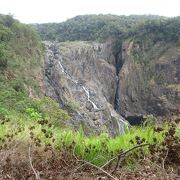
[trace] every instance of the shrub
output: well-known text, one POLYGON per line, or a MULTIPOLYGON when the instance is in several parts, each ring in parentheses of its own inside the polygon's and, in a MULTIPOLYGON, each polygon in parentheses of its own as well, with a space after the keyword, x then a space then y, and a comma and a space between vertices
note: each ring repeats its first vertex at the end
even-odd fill
POLYGON ((7 63, 8 59, 6 53, 6 46, 4 44, 0 44, 0 70, 5 70, 3 69, 7 68, 7 63))
POLYGON ((66 105, 67 110, 70 112, 77 112, 79 108, 79 104, 75 103, 77 102, 69 101, 66 105))
POLYGON ((65 126, 66 120, 70 119, 70 117, 67 112, 59 107, 59 104, 56 103, 51 99, 47 97, 45 97, 43 98, 38 101, 37 102, 37 107, 40 113, 41 112, 43 116, 43 117, 47 118, 50 122, 57 126, 65 127, 63 126, 65 126))

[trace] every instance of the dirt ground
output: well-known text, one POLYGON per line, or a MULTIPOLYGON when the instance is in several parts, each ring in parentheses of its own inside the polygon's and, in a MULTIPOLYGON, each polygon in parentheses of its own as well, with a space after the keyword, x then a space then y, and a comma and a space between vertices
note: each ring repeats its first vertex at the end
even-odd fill
POLYGON ((35 149, 30 149, 30 152, 27 145, 17 144, 13 148, 4 150, 0 150, 0 180, 34 180, 38 179, 45 180, 109 180, 107 179, 125 180, 180 180, 180 167, 166 167, 166 165, 164 170, 160 164, 154 163, 147 159, 139 160, 136 166, 130 168, 126 165, 121 166, 117 169, 115 173, 111 173, 113 172, 115 166, 111 165, 105 168, 101 169, 93 166, 84 161, 79 160, 71 154, 66 151, 56 153, 39 151, 35 149))

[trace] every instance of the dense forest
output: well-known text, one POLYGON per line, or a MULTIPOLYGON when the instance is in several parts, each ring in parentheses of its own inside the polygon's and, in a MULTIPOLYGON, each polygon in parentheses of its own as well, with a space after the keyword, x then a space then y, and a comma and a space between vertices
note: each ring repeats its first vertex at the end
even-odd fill
POLYGON ((57 23, 37 24, 36 26, 39 31, 42 38, 43 39, 50 39, 60 41, 65 41, 70 40, 68 41, 77 40, 104 40, 110 37, 121 37, 127 35, 130 29, 135 29, 138 25, 143 23, 148 20, 159 19, 159 20, 163 19, 163 18, 155 16, 128 16, 130 17, 125 16, 105 15, 86 15, 84 16, 77 16, 62 23, 57 23))
POLYGON ((166 41, 179 41, 180 33, 180 17, 173 18, 169 18, 158 16, 138 16, 134 15, 130 16, 103 15, 102 15, 86 15, 82 16, 77 16, 64 22, 60 23, 34 24, 39 32, 43 40, 69 41, 81 40, 84 41, 91 41, 96 40, 101 41, 105 40, 109 38, 123 39, 127 38, 133 38, 134 36, 139 37, 139 40, 147 36, 144 35, 151 33, 154 37, 153 36, 154 41, 162 40, 166 41))

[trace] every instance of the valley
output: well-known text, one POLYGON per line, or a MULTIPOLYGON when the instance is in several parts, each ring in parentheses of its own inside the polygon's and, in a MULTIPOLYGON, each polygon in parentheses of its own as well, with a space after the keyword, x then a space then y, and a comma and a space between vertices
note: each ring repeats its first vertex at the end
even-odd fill
POLYGON ((146 16, 86 15, 78 16, 61 23, 31 24, 24 24, 15 19, 10 15, 0 15, 0 160, 0 179, 39 179, 65 179, 116 179, 178 179, 180 156, 179 152, 180 144, 179 112, 180 100, 180 17, 170 18, 150 15, 146 16))

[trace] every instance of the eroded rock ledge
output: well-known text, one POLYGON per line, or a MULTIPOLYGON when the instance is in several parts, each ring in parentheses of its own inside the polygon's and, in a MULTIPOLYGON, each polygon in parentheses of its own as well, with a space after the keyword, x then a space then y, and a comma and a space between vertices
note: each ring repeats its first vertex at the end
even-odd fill
MULTIPOLYGON (((106 128, 113 135, 123 131, 123 127, 126 122, 123 117, 141 117, 146 114, 163 115, 167 114, 170 109, 176 109, 180 103, 178 99, 180 90, 171 88, 170 84, 179 84, 174 80, 178 81, 179 64, 178 57, 179 50, 177 48, 174 57, 174 62, 177 64, 173 64, 173 59, 169 58, 169 61, 166 62, 166 70, 170 68, 172 69, 169 85, 159 85, 156 81, 152 82, 152 79, 147 80, 149 73, 145 66, 136 62, 133 52, 135 51, 141 51, 137 44, 132 41, 127 41, 122 43, 116 53, 114 53, 114 45, 113 41, 109 40, 104 43, 78 41, 57 43, 48 42, 44 42, 46 46, 45 75, 45 89, 46 95, 50 97, 60 104, 61 107, 77 106, 76 110, 72 112, 73 119, 70 125, 76 128, 81 124, 89 132, 94 130, 94 131, 98 132, 106 128)), ((154 67, 154 73, 157 73, 158 78, 160 73, 167 78, 168 74, 160 67, 161 61, 161 57, 150 64, 149 67, 154 67)))
POLYGON ((124 132, 124 125, 128 123, 114 110, 114 102, 117 85, 117 77, 115 65, 115 58, 112 53, 112 43, 108 42, 104 44, 97 43, 83 42, 68 42, 56 44, 49 42, 45 42, 46 48, 47 48, 45 64, 45 87, 46 95, 50 97, 60 104, 60 107, 77 106, 77 108, 72 114, 74 119, 70 125, 74 127, 79 127, 80 124, 84 126, 87 130, 88 133, 93 130, 98 132, 106 128, 113 135, 124 132))

